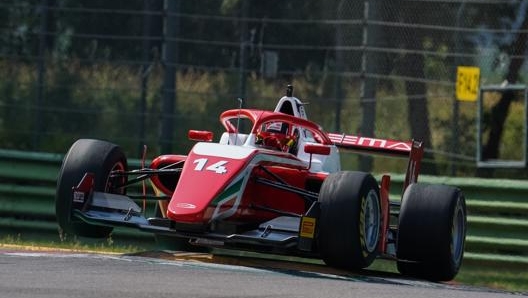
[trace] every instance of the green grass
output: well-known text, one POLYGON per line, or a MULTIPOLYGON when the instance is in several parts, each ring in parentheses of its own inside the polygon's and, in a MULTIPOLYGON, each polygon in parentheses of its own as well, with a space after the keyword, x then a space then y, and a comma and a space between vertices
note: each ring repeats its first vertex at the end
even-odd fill
POLYGON ((456 278, 456 281, 463 284, 486 287, 508 291, 517 292, 521 292, 528 295, 528 270, 514 269, 510 269, 491 267, 470 265, 468 266, 463 266, 456 278))
POLYGON ((0 238, 0 248, 6 248, 15 247, 30 250, 62 250, 86 252, 117 253, 116 254, 139 252, 145 250, 145 248, 128 244, 114 243, 111 237, 105 239, 93 240, 88 242, 75 238, 57 242, 42 240, 24 240, 20 234, 16 235, 17 236, 9 235, 0 238))

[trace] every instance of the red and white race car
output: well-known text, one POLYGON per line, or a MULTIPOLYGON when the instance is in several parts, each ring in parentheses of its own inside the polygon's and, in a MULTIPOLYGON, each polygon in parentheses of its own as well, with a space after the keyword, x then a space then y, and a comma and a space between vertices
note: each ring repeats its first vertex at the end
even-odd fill
POLYGON ((463 193, 458 188, 442 185, 426 185, 417 182, 423 150, 421 143, 416 141, 400 141, 327 133, 318 125, 308 120, 302 102, 293 96, 291 86, 280 100, 274 111, 241 108, 225 111, 219 116, 225 131, 217 142, 213 142, 213 133, 206 131, 189 130, 189 138, 198 141, 187 155, 162 155, 152 160, 150 166, 129 171, 125 155, 119 146, 102 140, 80 139, 72 145, 64 159, 57 182, 56 213, 59 225, 64 232, 88 237, 107 237, 115 226, 131 227, 194 245, 256 251, 322 259, 327 265, 352 270, 368 267, 377 256, 395 260, 402 274, 433 280, 452 280, 457 273, 462 263, 466 231, 466 208, 463 193), (390 176, 384 175, 378 182, 370 173, 355 171, 341 171, 339 149, 403 156, 409 159, 401 202, 389 201, 390 176), (142 198, 158 200, 158 217, 146 218, 136 198, 126 194, 128 187, 149 180, 157 195, 142 198), (251 122, 251 129, 245 134, 239 130, 241 121, 251 122))

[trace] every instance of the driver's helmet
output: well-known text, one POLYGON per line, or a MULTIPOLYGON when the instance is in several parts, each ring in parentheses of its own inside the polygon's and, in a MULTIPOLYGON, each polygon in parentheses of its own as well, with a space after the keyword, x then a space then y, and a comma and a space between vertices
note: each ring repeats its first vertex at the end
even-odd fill
POLYGON ((287 123, 277 122, 273 122, 264 124, 261 129, 256 136, 256 144, 268 148, 272 149, 286 152, 290 152, 290 149, 295 145, 297 141, 295 135, 289 136, 288 134, 289 130, 289 126, 287 123))

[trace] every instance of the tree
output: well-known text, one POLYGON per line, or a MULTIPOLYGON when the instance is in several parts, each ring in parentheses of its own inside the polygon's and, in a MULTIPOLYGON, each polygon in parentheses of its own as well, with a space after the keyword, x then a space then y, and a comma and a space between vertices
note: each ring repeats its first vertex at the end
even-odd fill
MULTIPOLYGON (((429 116, 427 96, 427 88, 425 83, 422 79, 426 77, 424 69, 425 65, 424 60, 423 47, 423 43, 425 36, 424 30, 416 29, 408 35, 403 41, 404 47, 409 50, 404 56, 400 71, 404 78, 405 82, 405 90, 408 100, 408 119, 411 131, 411 138, 423 142, 426 147, 432 147, 432 142, 431 133, 429 123, 429 116)), ((406 2, 401 10, 403 17, 405 23, 418 24, 423 24, 425 19, 429 16, 423 13, 424 9, 419 5, 414 2, 410 3, 406 2)), ((422 166, 423 171, 432 174, 436 174, 436 168, 434 163, 429 163, 422 166)))
MULTIPOLYGON (((504 127, 505 121, 508 115, 509 108, 514 97, 514 92, 503 92, 500 99, 492 108, 491 113, 491 120, 490 131, 488 140, 483 149, 483 159, 497 159, 499 154, 499 147, 504 127)), ((519 31, 519 32, 510 47, 510 54, 512 58, 505 79, 510 85, 517 82, 519 78, 519 73, 521 68, 524 63, 528 39, 528 18, 526 15, 519 31)))

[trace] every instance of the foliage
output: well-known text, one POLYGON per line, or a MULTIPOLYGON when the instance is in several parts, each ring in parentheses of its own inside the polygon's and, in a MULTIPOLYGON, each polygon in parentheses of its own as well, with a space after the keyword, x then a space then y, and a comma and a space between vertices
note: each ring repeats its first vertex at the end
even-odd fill
MULTIPOLYGON (((124 147, 130 157, 137 158, 141 156, 138 134, 140 117, 139 102, 141 74, 140 68, 125 66, 117 67, 109 63, 84 65, 78 60, 60 60, 47 67, 45 86, 45 108, 39 110, 35 108, 35 79, 33 70, 23 62, 0 62, 0 75, 10 79, 0 81, 0 91, 3 96, 0 100, 0 147, 8 149, 35 150, 33 146, 36 138, 41 142, 37 151, 64 153, 77 138, 97 138, 110 140, 124 147), (44 127, 37 129, 35 119, 40 110, 44 127)), ((223 131, 217 116, 224 110, 238 107, 236 87, 237 77, 224 72, 212 73, 190 69, 184 72, 179 72, 177 78, 177 99, 178 105, 173 143, 174 151, 180 153, 188 151, 193 143, 185 138, 188 129, 211 130, 218 139, 223 131)), ((331 132, 335 124, 333 90, 334 76, 324 75, 317 78, 300 76, 291 81, 269 81, 256 76, 249 76, 247 95, 243 103, 247 107, 273 109, 278 99, 284 95, 286 84, 292 83, 295 89, 294 94, 307 104, 308 116, 331 132)), ((459 124, 461 128, 458 132, 452 131, 451 106, 453 99, 445 88, 429 88, 429 105, 431 126, 433 134, 433 146, 427 148, 436 152, 450 152, 454 132, 459 136, 459 153, 471 157, 476 149, 475 105, 463 103, 460 107, 459 124)), ((402 83, 378 91, 377 119, 375 137, 407 140, 410 136, 405 101, 405 97, 395 96, 398 88, 404 88, 402 83)), ((145 141, 150 157, 158 155, 162 68, 159 64, 153 64, 149 76, 145 121, 147 129, 145 141)), ((353 95, 358 94, 359 84, 350 81, 345 88, 347 96, 343 102, 341 124, 342 131, 353 134, 359 134, 360 105, 353 95)), ((509 148, 517 148, 522 129, 517 126, 522 124, 522 105, 516 104, 511 106, 512 112, 504 136, 504 156, 518 157, 519 152, 509 148)), ((402 173, 405 169, 405 161, 376 157, 373 170, 402 173)), ((457 163, 457 175, 472 175, 474 164, 471 160, 457 163)), ((434 162, 438 164, 440 173, 450 173, 451 159, 438 155, 434 162)), ((344 168, 357 168, 356 156, 352 154, 343 154, 342 160, 344 168)))
MULTIPOLYGON (((508 55, 523 56, 508 49, 514 37, 510 31, 516 32, 523 20, 522 10, 528 2, 506 4, 429 1, 369 1, 369 19, 364 20, 364 2, 334 0, 328 1, 252 1, 230 0, 181 0, 177 11, 178 67, 173 134, 170 141, 175 152, 186 152, 193 144, 184 137, 190 128, 214 130, 217 137, 223 131, 217 120, 219 112, 238 106, 237 98, 243 96, 245 107, 272 108, 288 83, 295 85, 295 95, 308 103, 308 116, 329 131, 338 130, 360 135, 364 122, 373 123, 375 137, 407 140, 417 135, 427 141, 427 165, 435 164, 440 174, 474 175, 476 146, 475 105, 461 104, 458 118, 459 128, 453 129, 453 77, 457 65, 483 65, 483 85, 498 81, 508 66, 508 55), (275 77, 264 77, 262 56, 272 51, 279 60, 275 77), (361 100, 376 101, 375 118, 364 113, 361 100), (375 83, 367 98, 360 99, 364 80, 375 83), (239 65, 244 45, 247 66, 239 65), (241 39, 246 24, 248 35, 241 39), (479 30, 488 26, 499 30, 479 30), (457 137, 459 146, 452 143, 457 137)), ((135 158, 141 155, 141 142, 148 144, 150 156, 158 153, 164 66, 162 51, 164 10, 162 0, 102 1, 48 0, 47 15, 39 0, 11 0, 0 5, 2 35, 0 41, 0 147, 11 149, 63 152, 79 137, 104 138, 120 144, 135 158), (146 110, 142 110, 143 95, 146 102, 146 110)), ((519 138, 519 107, 513 106, 500 151, 506 156, 518 156, 519 152, 512 141, 519 138)), ((403 171, 398 163, 375 158, 375 170, 403 171)), ((347 167, 356 167, 355 157, 346 154, 342 160, 347 167)))

